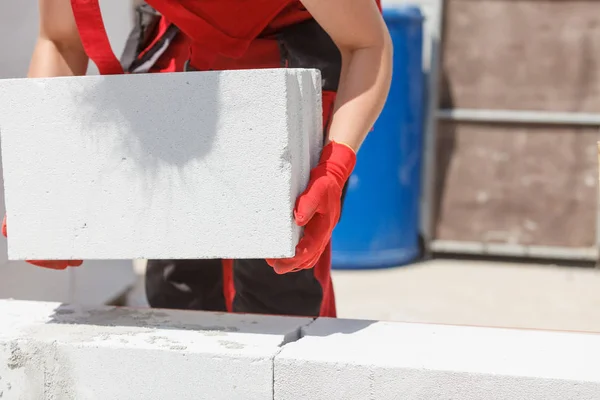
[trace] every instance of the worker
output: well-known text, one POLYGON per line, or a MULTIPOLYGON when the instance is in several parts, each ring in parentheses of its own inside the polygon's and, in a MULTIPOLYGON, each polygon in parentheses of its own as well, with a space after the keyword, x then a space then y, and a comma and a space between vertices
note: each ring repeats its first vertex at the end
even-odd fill
MULTIPOLYGON (((161 29, 144 51, 134 51, 136 55, 120 62, 112 53, 102 21, 98 0, 39 0, 41 23, 39 37, 33 54, 29 77, 85 75, 89 59, 96 64, 101 74, 119 74, 127 72, 166 72, 151 65, 157 57, 167 61, 167 69, 193 71, 275 68, 318 68, 322 76, 324 130, 325 140, 318 164, 311 172, 306 190, 295 200, 294 221, 305 229, 294 257, 262 260, 149 260, 146 282, 149 303, 153 308, 222 309, 234 312, 311 316, 337 316, 331 279, 331 234, 340 218, 345 185, 355 165, 356 154, 382 109, 387 97, 392 75, 392 46, 390 36, 382 17, 380 0, 146 0, 160 16, 161 29), (178 51, 153 55, 152 51, 162 51, 172 45, 181 46, 178 51)), ((63 269, 82 265, 83 260, 28 260, 32 264, 48 268, 63 269)), ((3 234, 7 234, 6 217, 3 224, 3 234)), ((129 47, 139 50, 139 43, 129 47)))

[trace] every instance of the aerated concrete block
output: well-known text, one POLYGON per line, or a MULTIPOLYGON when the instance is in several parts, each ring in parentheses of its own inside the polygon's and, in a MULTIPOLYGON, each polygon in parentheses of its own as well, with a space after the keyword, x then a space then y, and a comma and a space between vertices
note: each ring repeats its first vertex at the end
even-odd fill
POLYGON ((244 258, 291 257, 302 231, 293 221, 293 209, 296 198, 307 185, 310 169, 316 165, 322 146, 322 116, 320 74, 316 70, 273 69, 238 71, 0 80, 0 129, 8 226, 8 254, 10 259, 244 258))
POLYGON ((304 318, 143 309, 139 310, 109 307, 91 308, 72 307, 55 303, 46 303, 0 300, 0 319, 3 323, 0 329, 0 391, 4 391, 2 399, 62 399, 95 400, 117 399, 126 400, 162 400, 166 399, 197 400, 221 400, 238 399, 273 400, 273 358, 285 343, 296 338, 301 327, 309 323, 312 319, 304 318))
POLYGON ((519 330, 348 320, 319 319, 304 329, 304 337, 292 343, 287 344, 275 360, 275 400, 305 399, 318 400, 387 400, 394 399, 427 400, 585 400, 600 399, 600 334, 519 330))

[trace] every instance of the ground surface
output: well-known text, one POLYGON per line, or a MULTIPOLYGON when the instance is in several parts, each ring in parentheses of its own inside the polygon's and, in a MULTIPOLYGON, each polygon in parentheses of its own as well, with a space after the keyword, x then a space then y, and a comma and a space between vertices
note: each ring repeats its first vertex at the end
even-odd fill
MULTIPOLYGON (((482 261, 447 260, 439 259, 399 268, 371 271, 334 271, 334 282, 338 300, 339 317, 348 318, 477 325, 526 328, 590 331, 600 332, 600 270, 569 267, 482 261)), ((141 276, 139 282, 129 299, 129 305, 146 306, 141 276)), ((143 274, 143 263, 138 263, 136 270, 143 274)))

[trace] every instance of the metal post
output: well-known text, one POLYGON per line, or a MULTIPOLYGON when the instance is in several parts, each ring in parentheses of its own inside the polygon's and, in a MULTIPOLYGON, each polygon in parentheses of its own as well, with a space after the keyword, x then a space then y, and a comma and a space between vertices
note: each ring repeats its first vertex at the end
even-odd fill
POLYGON ((494 123, 542 124, 585 126, 600 126, 600 114, 588 113, 574 113, 539 111, 496 110, 483 109, 441 109, 436 112, 437 118, 443 120, 469 122, 494 123))
POLYGON ((513 244, 442 240, 433 240, 431 243, 431 251, 437 253, 492 256, 528 258, 554 260, 559 260, 583 262, 596 262, 598 252, 596 246, 585 248, 554 246, 533 246, 513 244))
POLYGON ((430 244, 433 239, 433 235, 434 223, 433 219, 435 199, 434 200, 436 174, 436 170, 437 124, 437 115, 439 96, 439 78, 441 74, 441 54, 442 32, 445 6, 445 2, 440 0, 437 11, 438 15, 437 22, 434 32, 431 36, 430 61, 428 79, 428 98, 426 111, 423 149, 422 168, 421 206, 420 219, 420 228, 424 246, 424 258, 429 258, 431 254, 430 248, 430 244))
POLYGON ((598 174, 599 172, 597 183, 598 187, 597 188, 597 195, 596 204, 597 208, 596 225, 596 268, 600 268, 600 253, 599 255, 600 247, 600 142, 597 142, 598 158, 598 174))

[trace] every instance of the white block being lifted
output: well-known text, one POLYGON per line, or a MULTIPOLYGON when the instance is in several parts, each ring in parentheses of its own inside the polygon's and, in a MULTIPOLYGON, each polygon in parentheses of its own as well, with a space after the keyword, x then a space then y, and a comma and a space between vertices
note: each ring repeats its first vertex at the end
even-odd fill
POLYGON ((10 259, 260 258, 291 257, 302 230, 293 223, 293 209, 296 198, 306 186, 310 170, 316 164, 322 145, 321 79, 318 71, 298 69, 258 70, 0 80, 0 129, 8 227, 8 254, 10 259))

